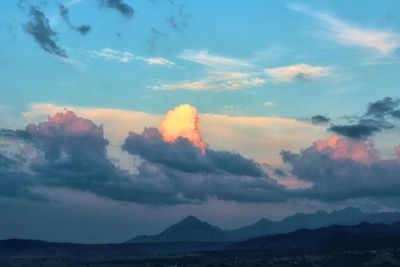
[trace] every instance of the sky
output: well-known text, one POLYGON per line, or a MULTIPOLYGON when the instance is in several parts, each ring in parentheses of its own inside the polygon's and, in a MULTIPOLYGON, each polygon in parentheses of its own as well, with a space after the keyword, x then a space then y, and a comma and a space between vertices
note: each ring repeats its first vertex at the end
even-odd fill
POLYGON ((218 226, 229 229, 252 223, 263 217, 278 220, 298 212, 330 211, 349 206, 357 207, 367 212, 400 211, 400 93, 400 22, 398 1, 256 1, 102 0, 20 0, 0 2, 0 153, 0 238, 30 238, 47 240, 90 243, 121 242, 140 234, 156 233, 186 216, 193 215, 218 226))

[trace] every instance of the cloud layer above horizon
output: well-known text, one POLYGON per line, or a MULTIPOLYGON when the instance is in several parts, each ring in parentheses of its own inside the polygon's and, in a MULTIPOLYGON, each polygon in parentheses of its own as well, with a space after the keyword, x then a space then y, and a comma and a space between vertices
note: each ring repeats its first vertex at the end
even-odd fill
MULTIPOLYGON (((113 200, 156 205, 174 205, 184 203, 200 203, 212 199, 242 202, 282 202, 292 199, 305 199, 325 201, 334 201, 370 197, 399 197, 400 181, 400 156, 389 159, 382 159, 379 152, 371 141, 348 139, 334 136, 326 140, 316 140, 313 145, 297 153, 286 150, 281 150, 281 157, 292 180, 297 186, 287 187, 282 179, 288 176, 280 169, 264 168, 262 164, 233 152, 214 150, 205 143, 200 132, 200 119, 195 108, 188 105, 182 105, 170 111, 161 124, 161 131, 153 127, 145 128, 143 133, 130 132, 123 142, 121 150, 140 159, 133 172, 121 169, 107 153, 108 140, 104 138, 103 127, 95 124, 90 120, 78 116, 72 111, 58 113, 43 123, 26 125, 25 130, 17 130, 3 129, 0 134, 0 170, 2 174, 0 194, 7 197, 47 201, 47 196, 35 193, 34 187, 67 188, 78 191, 87 191, 113 200)), ((371 104, 368 110, 381 114, 381 110, 371 104)), ((394 148, 397 153, 399 149, 397 144, 394 148)))

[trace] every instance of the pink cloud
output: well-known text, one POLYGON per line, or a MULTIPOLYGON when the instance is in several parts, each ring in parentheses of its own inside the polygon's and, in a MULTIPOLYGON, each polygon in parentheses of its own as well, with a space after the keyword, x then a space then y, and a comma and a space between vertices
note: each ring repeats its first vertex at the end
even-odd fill
POLYGON ((72 137, 82 137, 89 136, 101 139, 103 139, 103 130, 102 126, 97 126, 90 120, 79 117, 77 117, 73 111, 68 111, 65 113, 58 113, 53 117, 48 116, 48 121, 41 123, 37 126, 33 124, 26 125, 26 131, 33 135, 38 135, 44 137, 55 137, 59 136, 72 137))
POLYGON ((369 164, 380 161, 380 157, 379 152, 374 146, 374 142, 356 141, 348 139, 337 137, 339 136, 333 136, 326 140, 319 140, 314 142, 314 146, 317 151, 328 154, 335 159, 351 159, 358 162, 365 164, 369 164))

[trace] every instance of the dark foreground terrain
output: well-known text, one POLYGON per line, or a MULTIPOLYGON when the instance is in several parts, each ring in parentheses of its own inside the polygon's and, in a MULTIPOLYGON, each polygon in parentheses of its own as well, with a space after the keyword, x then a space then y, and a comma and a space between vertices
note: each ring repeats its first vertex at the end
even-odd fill
POLYGON ((400 266, 400 249, 382 249, 378 250, 353 250, 338 252, 314 253, 305 253, 287 252, 283 253, 267 251, 221 251, 152 255, 98 256, 90 256, 77 258, 65 257, 55 257, 21 258, 6 259, 0 260, 0 266, 98 266, 104 266, 108 267, 115 266, 181 266, 189 267, 206 266, 210 267, 215 266, 259 266, 282 267, 296 266, 298 267, 325 266, 330 267, 365 266, 373 267, 376 266, 400 266))
POLYGON ((291 233, 259 237, 239 242, 173 242, 143 243, 95 244, 54 243, 35 240, 19 240, 15 239, 0 241, 0 265, 5 266, 400 266, 400 222, 389 225, 364 223, 353 226, 337 226, 324 227, 313 230, 301 229, 291 233))

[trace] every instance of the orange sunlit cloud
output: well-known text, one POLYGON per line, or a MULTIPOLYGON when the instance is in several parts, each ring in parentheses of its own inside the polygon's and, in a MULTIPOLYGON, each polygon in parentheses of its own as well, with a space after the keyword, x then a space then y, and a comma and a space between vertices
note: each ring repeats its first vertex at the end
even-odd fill
POLYGON ((200 118, 198 117, 196 108, 193 107, 187 104, 183 104, 168 112, 161 125, 160 131, 165 141, 171 142, 175 141, 179 137, 184 137, 190 140, 196 146, 202 149, 203 153, 208 145, 207 143, 203 142, 199 127, 200 125, 200 118))

